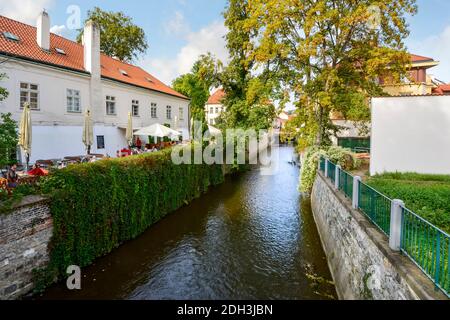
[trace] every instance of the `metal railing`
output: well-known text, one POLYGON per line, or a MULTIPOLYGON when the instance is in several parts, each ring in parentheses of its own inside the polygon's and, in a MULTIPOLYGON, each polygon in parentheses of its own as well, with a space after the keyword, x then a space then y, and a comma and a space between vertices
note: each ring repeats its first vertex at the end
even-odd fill
POLYGON ((359 188, 358 207, 384 234, 389 235, 390 231, 391 209, 392 204, 392 200, 377 191, 369 186, 359 181, 359 188))
POLYGON ((391 225, 392 215, 395 210, 395 204, 399 202, 389 198, 361 181, 359 177, 353 176, 322 156, 319 163, 319 169, 333 184, 336 188, 352 201, 353 206, 361 212, 391 240, 395 238, 401 246, 391 249, 401 252, 410 259, 433 281, 437 287, 450 297, 450 236, 401 204, 401 218, 401 223, 391 225))
POLYGON ((341 169, 339 171, 339 190, 343 192, 347 198, 352 199, 353 193, 353 176, 341 169))
POLYGON ((424 273, 433 280, 438 287, 449 295, 450 291, 450 268, 449 264, 450 248, 450 236, 446 233, 433 225, 413 212, 406 208, 403 208, 402 221, 401 251, 416 263, 424 273))

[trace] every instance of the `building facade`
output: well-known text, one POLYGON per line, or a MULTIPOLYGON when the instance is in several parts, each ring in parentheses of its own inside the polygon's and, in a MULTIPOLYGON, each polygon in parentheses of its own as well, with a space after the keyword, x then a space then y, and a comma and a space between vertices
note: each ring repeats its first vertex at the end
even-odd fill
POLYGON ((205 106, 205 112, 207 124, 212 126, 216 125, 221 114, 225 109, 224 104, 223 106, 222 101, 225 97, 225 93, 223 89, 217 89, 209 98, 205 106))
POLYGON ((62 158, 66 156, 77 156, 85 153, 85 147, 82 142, 82 134, 85 112, 90 109, 94 124, 94 144, 90 152, 107 155, 115 156, 117 151, 127 145, 125 134, 129 111, 133 116, 133 128, 138 129, 156 123, 167 125, 180 132, 185 140, 189 139, 189 99, 169 87, 139 67, 126 63, 100 53, 100 33, 95 24, 88 22, 84 29, 83 44, 79 44, 54 34, 50 34, 50 19, 47 13, 42 12, 37 19, 37 28, 0 16, 0 72, 7 75, 0 85, 9 91, 9 97, 0 103, 0 113, 11 113, 17 122, 21 117, 24 102, 29 102, 32 112, 32 121, 33 127, 31 161, 62 158))

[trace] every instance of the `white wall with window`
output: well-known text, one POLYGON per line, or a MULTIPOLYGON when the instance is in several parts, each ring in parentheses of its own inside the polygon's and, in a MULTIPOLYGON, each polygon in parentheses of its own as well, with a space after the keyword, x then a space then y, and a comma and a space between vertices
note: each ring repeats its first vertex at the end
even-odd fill
POLYGON ((9 94, 8 98, 0 102, 0 113, 10 112, 16 121, 20 121, 22 112, 21 105, 29 101, 32 109, 33 141, 31 161, 81 155, 85 153, 85 148, 81 141, 84 113, 89 108, 97 117, 94 124, 94 145, 91 152, 115 156, 115 151, 127 145, 125 139, 125 130, 129 112, 138 111, 139 115, 133 119, 133 127, 138 128, 148 126, 154 123, 168 123, 173 125, 174 117, 182 107, 184 111, 184 121, 179 117, 179 127, 183 134, 184 139, 189 139, 188 121, 189 115, 189 101, 161 93, 108 80, 102 80, 99 96, 99 106, 91 105, 90 88, 90 75, 39 65, 11 59, 1 65, 0 72, 6 73, 7 78, 3 79, 0 85, 8 90, 9 94), (104 136, 104 149, 97 150, 97 136, 104 136), (172 106, 171 119, 166 119, 167 115, 166 106, 172 106), (138 110, 132 106, 138 104, 138 110))
POLYGON ((140 113, 139 115, 139 101, 137 100, 132 100, 132 116, 135 117, 139 117, 140 113))

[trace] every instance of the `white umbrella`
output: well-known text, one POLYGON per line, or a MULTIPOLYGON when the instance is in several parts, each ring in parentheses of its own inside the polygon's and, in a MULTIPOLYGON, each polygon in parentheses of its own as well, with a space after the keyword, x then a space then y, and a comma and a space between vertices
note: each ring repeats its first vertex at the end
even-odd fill
POLYGON ((19 145, 22 149, 25 155, 27 168, 28 170, 29 159, 31 154, 32 138, 32 129, 31 114, 30 107, 29 103, 24 103, 24 107, 21 119, 19 131, 19 145))
POLYGON ((132 119, 132 115, 130 111, 128 114, 128 121, 126 131, 126 138, 128 145, 130 145, 132 144, 133 136, 133 130, 132 119))
POLYGON ((143 128, 139 130, 134 133, 135 136, 146 136, 161 137, 180 136, 179 132, 162 125, 158 124, 153 124, 153 125, 143 128))
POLYGON ((93 128, 90 111, 88 110, 87 109, 85 116, 84 123, 82 140, 87 150, 87 154, 90 154, 91 148, 93 144, 93 128))

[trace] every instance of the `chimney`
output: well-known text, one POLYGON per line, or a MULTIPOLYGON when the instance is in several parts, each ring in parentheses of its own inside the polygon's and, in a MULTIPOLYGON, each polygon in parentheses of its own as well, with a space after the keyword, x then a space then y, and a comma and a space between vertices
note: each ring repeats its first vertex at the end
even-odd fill
POLYGON ((90 72, 93 78, 100 78, 100 30, 92 20, 88 20, 84 28, 83 38, 84 52, 84 67, 86 71, 90 72))
POLYGON ((40 48, 44 50, 49 51, 50 49, 50 18, 47 12, 43 11, 39 15, 37 19, 37 42, 40 48))

